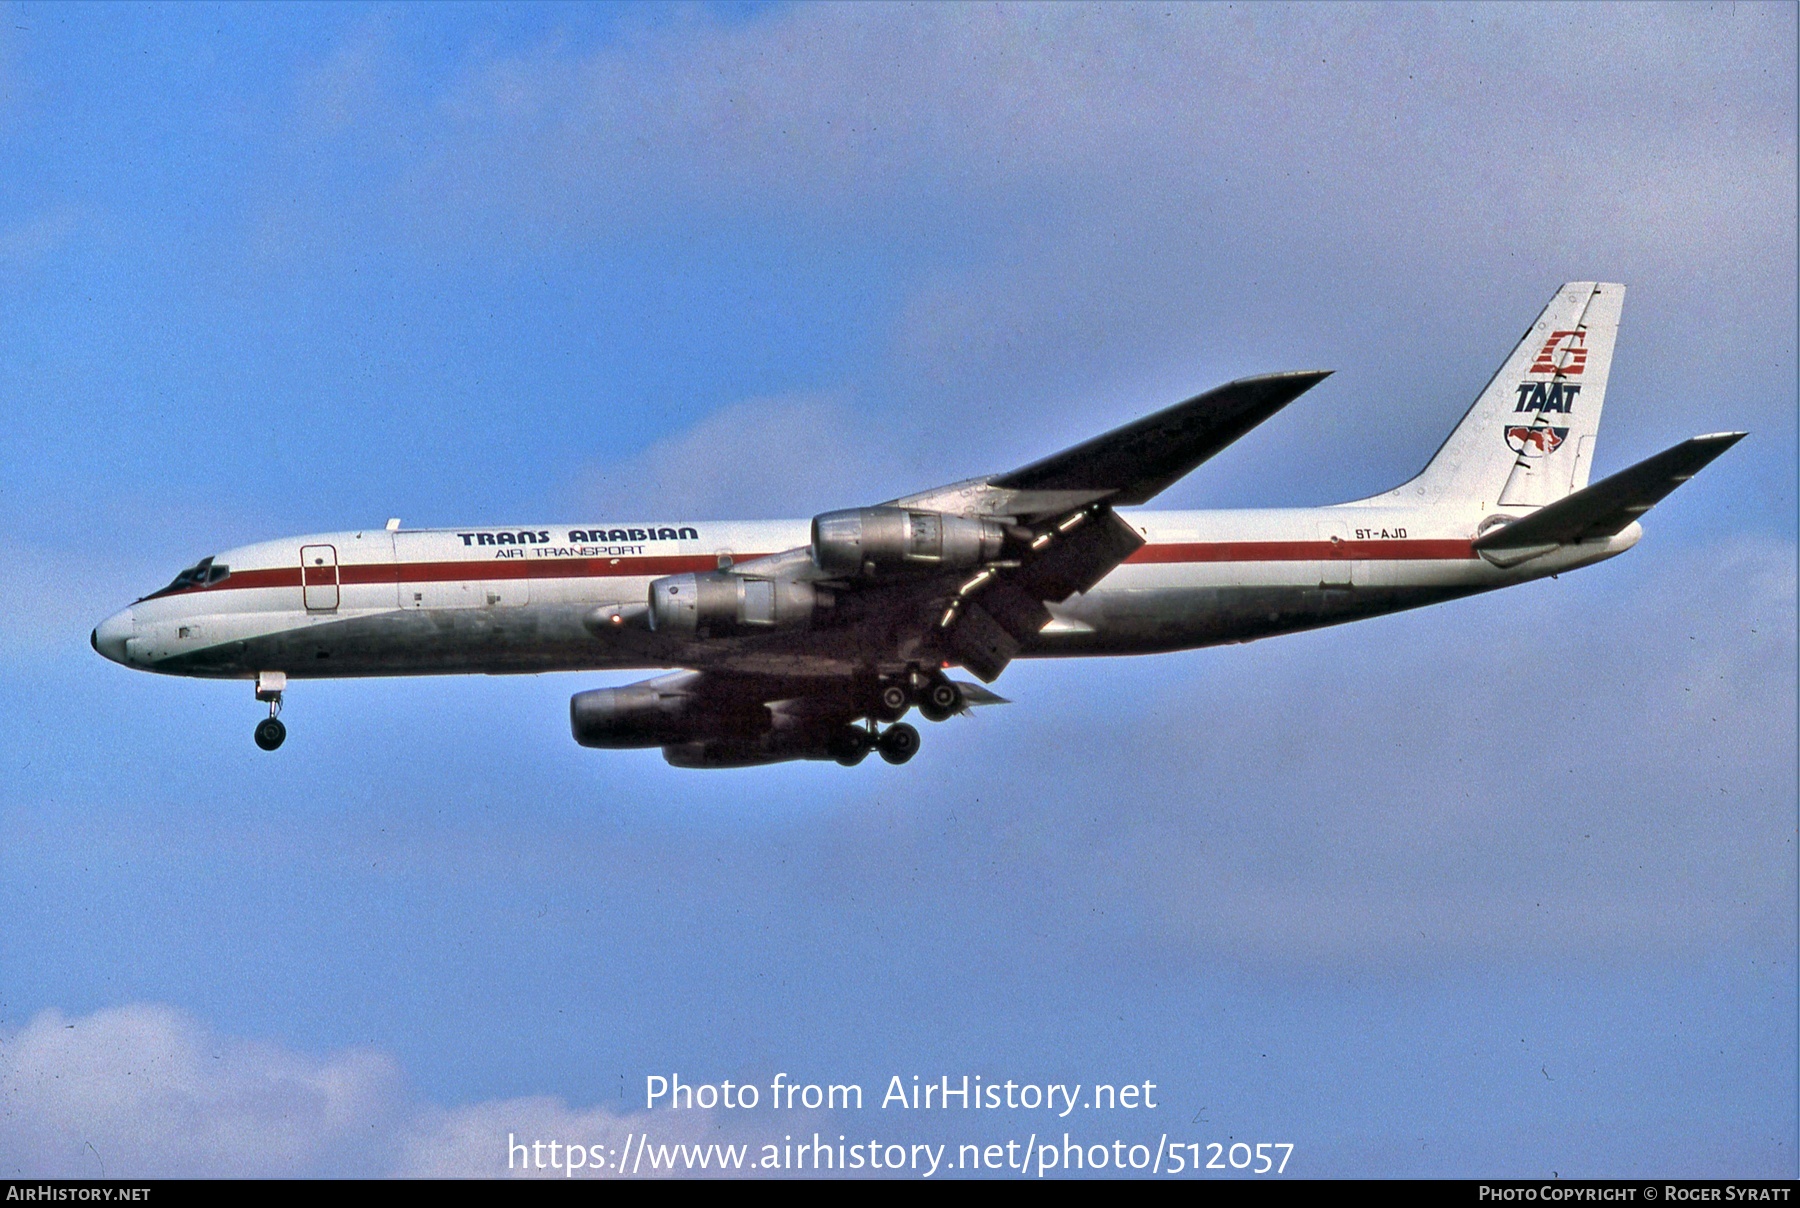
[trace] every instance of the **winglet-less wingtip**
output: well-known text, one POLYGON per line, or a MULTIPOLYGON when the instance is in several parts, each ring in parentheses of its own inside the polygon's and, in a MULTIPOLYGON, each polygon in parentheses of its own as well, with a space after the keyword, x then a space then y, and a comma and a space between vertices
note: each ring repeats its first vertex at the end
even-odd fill
POLYGON ((1287 371, 1239 379, 1125 425, 1022 468, 989 480, 994 487, 1033 492, 1096 492, 1115 505, 1141 505, 1189 473, 1328 376, 1332 370, 1287 371))

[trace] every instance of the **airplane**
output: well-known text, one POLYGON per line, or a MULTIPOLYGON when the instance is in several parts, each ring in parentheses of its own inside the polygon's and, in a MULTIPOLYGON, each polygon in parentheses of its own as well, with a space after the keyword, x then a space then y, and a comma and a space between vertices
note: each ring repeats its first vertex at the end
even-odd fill
POLYGON ((921 744, 909 710, 933 722, 1004 700, 987 688, 1014 658, 1147 654, 1242 642, 1365 618, 1528 582, 1613 558, 1640 540, 1640 516, 1746 434, 1701 434, 1590 485, 1589 478, 1625 287, 1609 282, 1563 284, 1421 473, 1390 491, 1335 507, 1151 512, 1142 506, 1325 378, 1329 371, 1280 372, 1231 382, 1023 467, 891 500, 791 521, 676 523, 590 519, 570 525, 363 530, 286 538, 210 555, 93 629, 94 650, 126 667, 177 675, 250 680, 269 713, 253 734, 263 750, 280 748, 287 732, 278 717, 288 682, 323 677, 669 669, 640 683, 578 692, 571 699, 571 733, 584 748, 660 748, 669 765, 686 768, 744 767, 800 759, 909 761, 921 744), (982 682, 950 678, 958 667, 982 682))

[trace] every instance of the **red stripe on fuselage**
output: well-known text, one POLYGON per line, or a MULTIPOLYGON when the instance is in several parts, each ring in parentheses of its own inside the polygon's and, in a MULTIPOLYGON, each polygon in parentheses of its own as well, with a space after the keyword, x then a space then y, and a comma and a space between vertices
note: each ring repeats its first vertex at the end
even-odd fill
MULTIPOLYGON (((424 582, 620 577, 654 577, 691 571, 709 571, 718 568, 716 555, 604 559, 561 559, 359 564, 339 564, 337 582, 343 586, 424 582)), ((292 587, 302 586, 302 568, 296 566, 235 571, 217 583, 165 593, 171 595, 241 589, 292 587)), ((306 568, 311 586, 329 586, 333 581, 328 567, 306 568)))
MULTIPOLYGON (((655 557, 514 559, 339 565, 337 582, 342 586, 459 581, 632 577, 653 577, 718 569, 716 555, 680 555, 655 557)), ((1467 560, 1477 557, 1469 540, 1411 540, 1164 543, 1144 545, 1125 560, 1126 564, 1239 563, 1341 560, 1467 560)), ((223 581, 148 597, 258 588, 290 588, 302 586, 301 566, 234 571, 223 581)), ((308 568, 314 587, 332 583, 327 568, 308 568)), ((767 555, 748 553, 737 558, 741 564, 767 555)))
POLYGON ((1468 540, 1391 540, 1188 543, 1158 543, 1144 546, 1126 559, 1126 564, 1313 561, 1336 560, 1465 560, 1477 557, 1468 540))

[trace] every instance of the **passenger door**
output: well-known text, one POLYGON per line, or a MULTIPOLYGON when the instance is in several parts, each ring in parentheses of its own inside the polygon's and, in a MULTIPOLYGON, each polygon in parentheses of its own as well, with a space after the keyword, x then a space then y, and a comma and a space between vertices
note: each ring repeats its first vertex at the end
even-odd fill
POLYGON ((302 546, 300 551, 303 604, 307 611, 332 611, 338 609, 340 598, 340 580, 336 548, 331 544, 302 546))

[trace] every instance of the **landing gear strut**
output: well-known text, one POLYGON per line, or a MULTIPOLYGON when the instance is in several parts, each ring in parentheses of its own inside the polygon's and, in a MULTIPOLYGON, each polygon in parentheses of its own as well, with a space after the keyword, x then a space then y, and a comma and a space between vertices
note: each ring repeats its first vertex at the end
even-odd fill
POLYGON ((260 672, 257 678, 255 692, 256 700, 269 703, 269 716, 255 726, 254 739, 258 747, 265 751, 274 751, 282 745, 286 736, 286 728, 278 718, 287 675, 281 672, 260 672))

